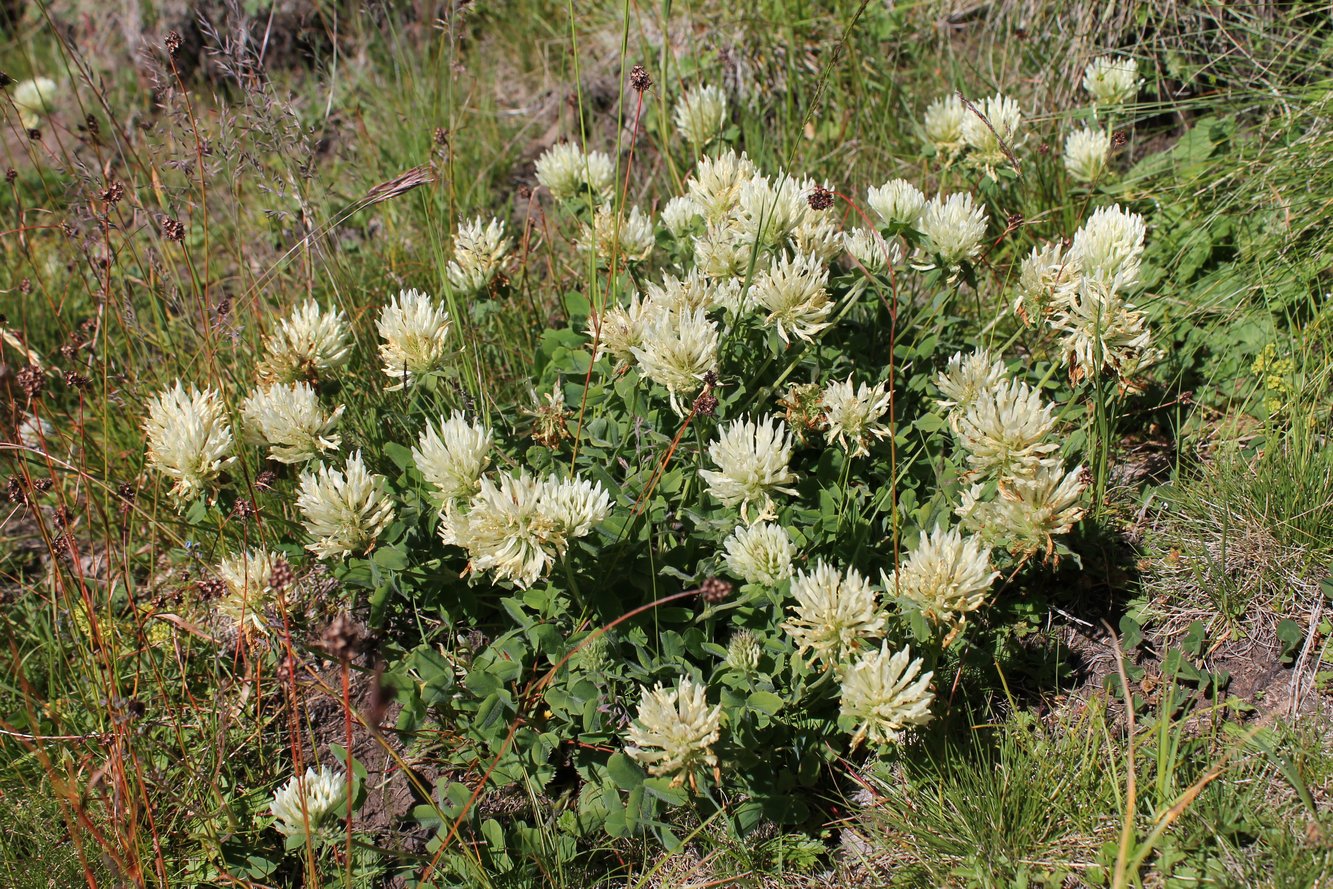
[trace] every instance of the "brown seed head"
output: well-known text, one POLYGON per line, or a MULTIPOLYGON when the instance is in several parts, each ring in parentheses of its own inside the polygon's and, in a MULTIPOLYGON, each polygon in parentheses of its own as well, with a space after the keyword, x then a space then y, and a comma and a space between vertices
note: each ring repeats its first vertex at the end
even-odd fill
POLYGON ((629 81, 632 88, 641 94, 651 88, 653 82, 643 65, 636 64, 632 68, 629 77, 629 81))
POLYGON ((185 226, 179 221, 171 217, 164 217, 162 221, 162 231, 164 236, 169 240, 180 242, 184 240, 185 234, 185 226))
POLYGON ((164 39, 164 46, 169 56, 174 57, 180 49, 182 45, 182 37, 179 32, 173 29, 168 32, 164 39))
POLYGON ((361 639, 360 629, 347 613, 339 613, 323 632, 320 638, 320 645, 337 660, 348 661, 357 653, 361 639))
POLYGON ((86 391, 90 389, 92 384, 90 379, 74 371, 69 371, 64 375, 64 379, 67 386, 82 391, 86 391))
POLYGON ((41 368, 34 365, 28 365, 17 373, 17 382, 29 400, 39 397, 43 390, 45 381, 44 374, 41 368))
POLYGON ((118 181, 111 181, 103 191, 101 196, 103 201, 109 204, 115 204, 122 200, 124 196, 124 185, 118 181))
POLYGON ((261 491, 266 491, 271 490, 277 479, 276 473, 271 470, 265 470, 257 475, 254 481, 255 489, 261 491))
POLYGON ((826 187, 817 185, 813 189, 808 197, 809 206, 816 211, 821 211, 827 209, 833 205, 835 198, 834 192, 826 187))
POLYGON ((284 559, 280 559, 273 566, 270 572, 269 583, 276 590, 284 590, 291 586, 295 579, 294 572, 289 562, 284 559))
POLYGON ((719 604, 727 599, 733 591, 734 585, 730 582, 717 577, 709 577, 702 582, 698 588, 698 593, 705 602, 711 605, 719 604))

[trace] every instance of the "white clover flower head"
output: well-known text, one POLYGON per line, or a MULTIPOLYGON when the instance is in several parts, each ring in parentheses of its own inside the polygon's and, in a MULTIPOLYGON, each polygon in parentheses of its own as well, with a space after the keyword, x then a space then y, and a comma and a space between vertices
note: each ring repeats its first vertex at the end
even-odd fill
POLYGON ((719 137, 726 123, 728 108, 726 96, 720 88, 710 85, 703 85, 686 92, 679 101, 674 111, 674 121, 677 130, 688 144, 696 150, 700 150, 719 137))
POLYGON ((662 209, 660 214, 661 222, 673 239, 679 241, 683 240, 691 234, 696 219, 700 218, 702 214, 699 207, 692 198, 685 196, 677 196, 670 199, 662 209))
POLYGON ((834 307, 827 289, 828 269, 816 256, 800 254, 785 254, 756 277, 751 288, 751 297, 757 307, 767 311, 766 323, 776 327, 779 337, 787 344, 793 336, 809 342, 831 325, 828 319, 834 307))
POLYGON ((469 498, 479 490, 481 476, 489 464, 493 438, 492 431, 483 424, 470 422, 461 411, 454 411, 447 420, 442 417, 438 424, 428 424, 411 453, 416 466, 426 480, 434 489, 441 502, 446 502, 469 498))
POLYGON ((950 94, 932 102, 927 108, 924 116, 923 127, 927 139, 936 149, 939 154, 949 157, 956 155, 964 146, 963 133, 963 123, 969 113, 958 95, 950 94))
POLYGON ((664 275, 660 283, 649 282, 646 287, 646 299, 658 312, 673 311, 693 312, 701 309, 708 310, 719 307, 718 298, 719 285, 702 274, 696 269, 691 269, 682 279, 668 273, 664 275))
POLYGON ((651 219, 636 206, 632 207, 628 214, 617 215, 608 204, 598 209, 591 226, 585 226, 578 248, 586 252, 592 252, 603 266, 609 266, 613 259, 618 263, 644 261, 651 253, 655 243, 654 229, 651 219))
POLYGON ((700 469, 700 473, 712 497, 725 506, 739 506, 743 519, 749 520, 749 507, 758 505, 760 510, 753 520, 760 521, 772 510, 772 492, 795 493, 789 486, 797 478, 789 467, 793 442, 785 423, 773 417, 761 422, 738 418, 720 431, 719 437, 709 445, 708 453, 717 470, 700 469))
POLYGON ((1104 370, 1126 379, 1146 369, 1161 359, 1161 353, 1152 347, 1151 334, 1144 316, 1120 291, 1085 277, 1063 292, 1064 297, 1050 320, 1051 327, 1060 333, 1062 350, 1069 365, 1071 381, 1076 384, 1087 378, 1097 379, 1104 370))
POLYGON ((614 192, 614 165, 607 154, 597 151, 585 152, 577 145, 566 142, 556 144, 547 150, 536 162, 536 174, 539 184, 547 188, 557 201, 568 202, 590 194, 595 205, 605 203, 614 192))
POLYGON ((347 776, 343 771, 321 766, 319 770, 309 767, 303 776, 295 776, 275 792, 271 806, 271 811, 275 819, 274 827, 285 836, 305 835, 317 838, 347 813, 347 776))
POLYGON ((474 218, 461 224, 454 240, 454 254, 446 269, 446 275, 451 287, 461 295, 472 295, 486 290, 502 269, 504 259, 512 245, 505 233, 505 222, 496 218, 484 224, 480 218, 474 218))
POLYGON ((154 468, 173 482, 171 494, 183 501, 202 493, 235 458, 233 434, 219 393, 210 387, 201 391, 192 386, 187 391, 178 379, 174 386, 150 399, 144 427, 147 435, 147 458, 154 468))
POLYGON ((843 234, 835 216, 826 212, 809 211, 793 231, 789 239, 789 243, 793 251, 798 254, 815 256, 823 265, 831 262, 841 254, 844 248, 843 234))
POLYGON ((850 374, 846 381, 833 381, 826 386, 822 398, 827 426, 826 435, 829 444, 838 443, 852 456, 864 456, 868 454, 868 445, 871 439, 883 439, 891 430, 882 420, 889 408, 891 397, 884 382, 872 386, 862 383, 854 387, 850 374))
POLYGON ((770 249, 786 242, 811 212, 802 183, 783 173, 772 178, 756 174, 740 186, 735 219, 747 243, 757 243, 770 249))
POLYGON ((934 672, 921 673, 922 662, 920 657, 912 661, 910 647, 892 653, 886 640, 877 651, 869 652, 846 671, 842 683, 841 716, 856 725, 851 744, 853 749, 866 740, 877 745, 896 743, 908 727, 925 725, 933 718, 931 712, 934 696, 929 687, 934 672))
POLYGON ((340 404, 330 413, 323 408, 314 389, 308 382, 278 383, 256 389, 242 403, 242 418, 247 439, 252 443, 268 446, 270 460, 288 464, 299 463, 318 458, 326 451, 337 449, 342 439, 333 431, 345 408, 340 404))
POLYGON ((540 499, 541 508, 555 525, 560 535, 567 539, 574 539, 586 536, 609 515, 611 504, 609 493, 597 482, 576 477, 566 478, 550 476, 543 483, 540 499))
POLYGON ((756 176, 756 169, 744 153, 737 155, 734 150, 729 150, 714 158, 705 156, 700 158, 687 185, 688 195, 708 223, 718 223, 724 220, 737 206, 742 185, 756 176))
POLYGON ((791 591, 796 602, 782 628, 791 636, 801 654, 823 663, 825 669, 838 669, 869 640, 882 636, 886 619, 878 604, 874 587, 856 569, 849 569, 845 575, 819 559, 810 571, 799 570, 791 583, 791 591))
POLYGON ((468 551, 470 572, 492 571, 497 579, 512 581, 519 589, 533 585, 567 551, 568 541, 586 535, 610 513, 610 495, 597 483, 579 479, 563 479, 553 476, 541 481, 524 470, 518 476, 502 475, 497 479, 483 478, 479 490, 467 504, 447 502, 441 515, 440 535, 443 542, 468 551))
POLYGON ((1128 289, 1138 285, 1142 256, 1144 251, 1146 227, 1143 217, 1135 213, 1125 211, 1118 205, 1096 209, 1075 234, 1068 255, 1069 260, 1076 263, 1081 276, 1115 289, 1128 289))
POLYGON ((1031 476, 1020 476, 1001 480, 998 497, 992 500, 980 500, 983 486, 978 485, 964 495, 960 506, 955 510, 964 528, 978 535, 989 544, 1004 547, 1011 552, 1029 555, 1044 550, 1048 555, 1054 550, 1054 536, 1068 533, 1086 512, 1082 503, 1087 484, 1083 466, 1066 473, 1055 462, 1039 465, 1031 476))
POLYGON ((1031 254, 1021 263, 1014 310, 1026 323, 1030 323, 1032 316, 1042 317, 1050 313, 1060 294, 1080 279, 1078 265, 1067 256, 1060 242, 1049 242, 1033 248, 1031 254))
POLYGON ((341 472, 321 463, 315 472, 303 471, 299 478, 296 505, 303 515, 305 528, 314 540, 305 547, 321 559, 342 558, 354 553, 366 553, 373 549, 378 537, 393 520, 395 509, 385 478, 366 470, 360 451, 352 453, 341 472))
POLYGON ((989 219, 984 209, 976 205, 970 193, 961 192, 946 196, 941 195, 927 201, 922 211, 918 228, 923 238, 922 245, 926 252, 936 257, 946 267, 954 267, 965 261, 972 261, 980 252, 989 219))
POLYGON ((697 790, 697 771, 717 771, 717 758, 712 748, 720 737, 722 705, 708 706, 705 686, 694 683, 689 677, 682 677, 678 686, 669 690, 659 683, 653 690, 643 688, 636 718, 627 732, 626 754, 646 767, 651 775, 671 778, 671 786, 680 786, 688 781, 697 790))
POLYGON ((899 225, 915 228, 926 202, 925 196, 914 184, 902 179, 893 179, 878 187, 872 187, 868 190, 867 203, 875 212, 885 227, 899 225))
POLYGON ((630 349, 644 375, 667 389, 673 409, 681 416, 689 413, 691 405, 682 400, 702 389, 704 375, 717 367, 719 336, 717 325, 709 319, 704 309, 690 311, 669 309, 656 315, 644 328, 640 345, 630 349))
POLYGON ((934 622, 958 621, 979 608, 998 573, 992 570, 990 560, 991 550, 973 536, 964 536, 956 529, 943 530, 937 525, 929 536, 922 530, 917 546, 896 571, 883 578, 886 594, 909 602, 927 619, 934 622))
POLYGON ((719 223, 708 225, 702 234, 694 237, 692 244, 696 269, 708 277, 717 280, 744 279, 753 262, 757 272, 765 267, 765 253, 759 250, 754 238, 749 238, 735 225, 719 223))
POLYGON ((978 349, 969 354, 955 353, 949 360, 945 370, 938 375, 935 382, 944 397, 936 403, 948 412, 952 426, 956 429, 957 418, 965 414, 982 395, 996 390, 1006 377, 1005 366, 985 349, 978 349))
POLYGON ((1064 168, 1075 181, 1091 184, 1101 179, 1108 168, 1112 140, 1110 134, 1099 128, 1088 127, 1068 134, 1065 141, 1063 156, 1064 168))
POLYGON ((415 289, 400 291, 381 312, 376 326, 382 340, 379 349, 382 366, 386 375, 399 381, 393 388, 400 388, 414 382, 419 376, 442 370, 449 353, 448 335, 451 327, 451 320, 447 311, 426 294, 415 289))
POLYGON ((21 123, 24 128, 31 129, 36 127, 42 119, 54 109, 54 100, 59 89, 56 81, 46 77, 38 77, 18 82, 11 94, 11 99, 19 114, 21 123))
POLYGON ((1051 439, 1055 424, 1052 405, 1043 401, 1039 391, 1018 380, 1008 379, 991 389, 981 392, 958 420, 957 433, 960 444, 967 453, 968 464, 976 471, 999 477, 1033 472, 1059 450, 1059 444, 1051 439))
POLYGON ((857 229, 843 234, 843 244, 846 251, 865 271, 871 274, 883 274, 891 266, 896 266, 902 261, 903 251, 897 239, 887 242, 877 233, 866 229, 857 229))
POLYGON ((327 378, 330 374, 346 365, 352 353, 351 332, 345 314, 332 309, 324 310, 315 300, 308 300, 293 311, 290 317, 281 321, 277 330, 265 340, 266 355, 259 369, 261 380, 267 382, 289 382, 327 378))
POLYGON ((792 576, 792 563, 795 552, 790 536, 783 526, 768 522, 760 522, 753 525, 737 527, 724 542, 724 561, 730 573, 748 583, 773 587, 792 576))
POLYGON ((989 171, 1007 161, 1006 147, 1011 151, 1019 145, 1022 115, 1018 102, 999 93, 976 104, 978 114, 969 110, 962 120, 962 132, 963 140, 971 151, 971 158, 974 163, 989 171))
POLYGON ((217 612, 240 627, 252 631, 268 633, 264 621, 266 609, 277 593, 272 581, 274 568, 282 560, 266 549, 254 548, 221 559, 218 573, 225 589, 214 605, 217 612))
POLYGON ((763 651, 761 640, 756 633, 747 629, 737 629, 730 637, 724 662, 727 668, 742 675, 749 675, 758 671, 763 651))
POLYGON ((1082 85, 1097 105, 1119 105, 1132 101, 1136 98, 1143 81, 1138 76, 1137 61, 1131 58, 1117 58, 1109 56, 1104 56, 1096 59, 1086 67, 1082 85))
POLYGON ((620 366, 627 366, 634 361, 633 349, 642 346, 645 329, 661 313, 660 307, 650 300, 643 300, 635 293, 628 306, 612 306, 601 315, 596 358, 609 354, 620 366))

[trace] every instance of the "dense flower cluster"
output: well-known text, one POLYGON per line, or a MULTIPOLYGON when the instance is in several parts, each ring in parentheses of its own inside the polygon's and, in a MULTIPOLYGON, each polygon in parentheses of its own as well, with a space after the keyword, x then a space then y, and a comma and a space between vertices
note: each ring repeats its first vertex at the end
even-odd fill
POLYGON ((347 801, 347 777, 345 773, 322 765, 318 770, 310 766, 303 776, 294 776, 275 792, 271 804, 271 811, 275 820, 274 827, 287 837, 301 835, 319 839, 328 833, 328 829, 346 815, 347 801))
POLYGON ((220 394, 214 389, 199 390, 192 387, 187 391, 178 380, 174 387, 150 399, 145 429, 148 440, 148 460, 158 471, 173 481, 172 493, 184 501, 201 493, 235 460, 233 433, 225 414, 220 394))
POLYGON ((306 471, 300 475, 296 505, 304 517, 306 530, 314 539, 306 548, 321 558, 339 558, 356 553, 365 553, 373 548, 378 537, 393 520, 395 509, 384 477, 367 471, 359 451, 352 454, 341 471, 321 463, 315 472, 306 471))
POLYGON ((712 747, 719 740, 722 714, 720 705, 708 706, 705 686, 694 683, 689 677, 683 677, 676 688, 668 689, 659 684, 653 690, 643 689, 636 719, 628 729, 626 753, 646 766, 651 774, 670 778, 673 785, 678 786, 688 781, 692 788, 697 786, 697 772, 716 770, 718 761, 712 747))

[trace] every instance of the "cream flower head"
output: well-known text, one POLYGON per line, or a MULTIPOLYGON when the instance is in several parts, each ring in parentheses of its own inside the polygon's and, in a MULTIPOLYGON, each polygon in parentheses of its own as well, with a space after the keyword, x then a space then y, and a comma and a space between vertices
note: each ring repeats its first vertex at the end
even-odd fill
POLYGON ((872 186, 868 191, 867 202, 879 217, 884 226, 902 225, 912 228, 916 227, 926 201, 924 194, 914 184, 902 179, 894 179, 877 188, 872 186))
POLYGON ((922 235, 922 245, 926 252, 936 257, 947 267, 954 267, 964 261, 972 261, 980 252, 989 218, 983 208, 976 206, 970 193, 963 192, 945 196, 941 195, 927 201, 922 211, 918 229, 922 235))
POLYGON ((688 196, 708 223, 722 222, 737 206, 742 185, 756 175, 756 169, 744 153, 738 154, 733 150, 729 150, 714 158, 701 156, 687 185, 688 196))
POLYGON ((819 559, 810 571, 798 571, 791 584, 791 592, 796 602, 782 628, 792 637, 800 654, 822 662, 825 668, 841 669, 842 665, 869 640, 882 636, 886 619, 878 604, 874 587, 856 569, 849 569, 845 575, 819 559))
POLYGON ((1082 466, 1066 473, 1055 464, 1042 464, 1031 477, 1018 477, 1001 480, 998 498, 987 501, 979 500, 983 486, 978 485, 964 495, 960 506, 955 510, 963 526, 991 544, 1004 547, 1015 553, 1032 554, 1044 549, 1048 554, 1054 549, 1054 536, 1068 533, 1085 514, 1082 498, 1087 487, 1082 466))
POLYGON ((285 836, 306 835, 319 839, 334 824, 347 813, 347 777, 345 772, 322 766, 319 770, 309 767, 303 776, 295 776, 275 792, 271 805, 271 811, 275 819, 274 827, 285 836))
POLYGON ((1007 162, 1006 147, 1011 151, 1019 145, 1022 114, 1016 101, 997 93, 994 97, 988 98, 976 103, 981 116, 970 111, 964 116, 962 123, 962 137, 970 150, 972 162, 989 171, 1007 162))
POLYGON ((460 295, 471 295, 486 290, 502 269, 503 261, 511 245, 505 234, 505 225, 502 220, 494 219, 484 224, 479 217, 461 224, 454 240, 454 254, 446 269, 446 275, 451 287, 460 295))
POLYGON ((874 595, 874 586, 854 568, 843 574, 821 559, 808 571, 799 569, 792 581, 792 596, 797 600, 782 627, 796 643, 797 653, 809 655, 829 668, 838 669, 871 638, 877 638, 884 634, 884 615, 874 595))
POLYGON ((989 390, 979 393, 975 401, 959 418, 957 432, 959 442, 968 455, 968 463, 976 471, 1002 477, 1033 472, 1059 449, 1059 444, 1051 438, 1056 424, 1051 405, 1043 401, 1040 392, 1021 381, 1010 379, 989 390))
POLYGON ((634 350, 642 345, 645 332, 648 326, 660 313, 660 307, 651 301, 643 299, 635 293, 628 306, 615 305, 606 310, 601 316, 596 359, 608 354, 618 365, 627 366, 635 361, 634 350))
POLYGON ((827 426, 826 434, 829 445, 836 442, 843 446, 852 457, 868 455, 868 445, 871 439, 883 439, 891 430, 882 420, 889 408, 891 401, 886 382, 871 386, 864 383, 853 387, 850 374, 846 381, 833 381, 825 388, 822 398, 827 426))
POLYGON ((1115 58, 1107 55, 1096 59, 1086 67, 1082 87, 1093 97, 1095 103, 1099 105, 1120 105, 1134 100, 1143 82, 1138 76, 1138 68, 1136 60, 1129 58, 1115 58))
POLYGON ((1067 290, 1057 310, 1050 320, 1051 327, 1061 334, 1062 351, 1069 365, 1071 382, 1078 383, 1085 379, 1096 379, 1104 370, 1120 376, 1141 372, 1160 360, 1162 354, 1151 346, 1151 334, 1143 314, 1118 291, 1092 280, 1083 279, 1067 290))
POLYGON ((923 128, 927 139, 936 149, 938 153, 950 159, 964 147, 963 132, 963 123, 968 113, 959 96, 951 93, 934 101, 928 106, 923 119, 923 128))
POLYGON ((792 576, 793 544, 785 528, 775 523, 761 522, 750 526, 739 526, 724 542, 724 561, 730 573, 748 583, 773 587, 792 576))
POLYGON ((536 162, 536 175, 539 183, 547 188, 557 201, 565 202, 581 199, 590 193, 594 205, 600 205, 608 201, 614 193, 614 164, 609 156, 599 151, 585 152, 575 144, 566 142, 557 144, 548 149, 536 162))
POLYGON ((682 240, 691 233, 695 220, 700 218, 702 214, 697 204, 689 196, 678 196, 670 199, 661 210, 660 217, 662 223, 672 237, 678 241, 682 240))
POLYGON ((678 686, 670 690, 659 684, 653 690, 643 689, 637 715, 627 734, 626 754, 645 766, 652 775, 671 778, 671 786, 680 786, 688 781, 692 789, 697 789, 697 772, 704 770, 716 772, 718 760, 712 748, 720 738, 721 705, 709 707, 706 698, 706 687, 695 683, 688 677, 682 677, 678 686))
POLYGON ((419 376, 443 369, 449 351, 448 336, 452 324, 448 312, 425 293, 414 289, 402 290, 381 312, 376 326, 382 340, 379 351, 384 374, 399 381, 395 389, 413 383, 419 376))
POLYGON ((673 409, 682 416, 690 412, 690 404, 683 400, 697 392, 703 385, 703 376, 717 367, 719 336, 717 325, 708 319, 706 310, 668 310, 655 315, 642 330, 641 344, 630 349, 644 375, 667 389, 673 409))
POLYGON ((1078 265, 1066 255, 1060 242, 1050 242, 1033 248, 1032 252, 1021 264, 1014 310, 1026 323, 1030 323, 1034 315, 1039 318, 1049 314, 1060 295, 1080 279, 1078 265))
POLYGON ((246 398, 242 405, 242 417, 247 438, 253 443, 267 445, 271 460, 291 464, 316 459, 322 454, 339 446, 341 439, 333 430, 345 409, 341 404, 330 413, 323 408, 314 389, 308 382, 278 383, 257 389, 246 398))
POLYGON ((570 539, 585 536, 610 513, 610 497, 599 483, 578 479, 561 479, 553 475, 541 481, 524 470, 518 476, 500 475, 498 480, 483 478, 479 490, 467 504, 447 502, 441 515, 440 535, 443 542, 467 550, 470 560, 469 571, 477 573, 491 570, 498 579, 511 581, 520 588, 529 587, 547 572, 556 559, 564 556, 570 539))
POLYGON ((394 518, 394 506, 385 478, 367 471, 360 454, 358 450, 347 461, 342 472, 321 464, 315 472, 305 471, 300 475, 296 504, 302 513, 306 530, 315 539, 305 547, 321 559, 342 558, 354 553, 366 553, 373 549, 377 539, 394 518))
POLYGON ((1125 211, 1118 205, 1096 209, 1074 235, 1067 259, 1076 264, 1081 276, 1104 286, 1119 290, 1137 287, 1145 244, 1146 225, 1142 216, 1125 211))
POLYGON ((987 349, 979 349, 967 355, 956 353, 949 359, 945 370, 938 375, 935 382, 943 397, 936 403, 948 412, 951 427, 956 431, 958 418, 965 414, 983 394, 995 391, 1006 378, 1006 372, 1003 363, 995 359, 987 349))
POLYGON ((773 178, 757 174, 741 184, 734 220, 739 227, 746 243, 757 243, 764 247, 775 248, 784 243, 811 212, 803 183, 781 172, 773 178))
POLYGON ((726 122, 728 106, 725 94, 717 86, 705 85, 691 90, 683 95, 675 108, 674 121, 677 130, 689 145, 699 151, 720 136, 726 122))
POLYGON ((756 306, 768 312, 766 323, 775 327, 782 341, 789 343, 792 335, 809 342, 830 325, 828 319, 834 307, 827 290, 828 270, 816 256, 796 254, 783 256, 754 280, 750 293, 756 306))
POLYGON ((602 266, 609 266, 613 258, 619 263, 643 261, 649 257, 654 246, 654 229, 650 218, 636 206, 630 208, 628 214, 617 215, 608 204, 598 209, 590 226, 585 226, 579 244, 580 250, 593 253, 602 266))
POLYGON ((219 393, 210 387, 200 391, 192 386, 188 392, 178 380, 174 387, 153 397, 148 403, 148 415, 144 425, 148 442, 147 458, 156 470, 174 482, 170 493, 182 501, 202 493, 235 458, 233 434, 219 393))
POLYGON ((893 653, 885 640, 878 651, 869 652, 846 671, 842 683, 841 715, 856 725, 851 744, 853 750, 865 739, 876 745, 897 742, 906 728, 927 724, 933 718, 930 709, 935 697, 928 688, 934 672, 921 673, 922 659, 911 660, 910 647, 893 653))
POLYGON ((708 454, 718 470, 701 469, 700 473, 711 495, 724 506, 740 506, 742 518, 747 519, 749 508, 758 504, 761 508, 754 520, 759 521, 772 509, 771 494, 775 491, 794 494, 789 485, 797 478, 789 467, 792 445, 790 435, 784 422, 771 418, 759 423, 746 419, 738 419, 729 424, 709 446, 708 454))
POLYGON ((903 252, 897 238, 887 242, 878 233, 865 229, 857 229, 843 233, 843 242, 846 252, 869 274, 882 274, 891 266, 898 266, 903 258, 903 252))
POLYGON ((1065 141, 1063 156, 1064 167, 1072 178, 1081 183, 1094 183, 1102 178, 1108 167, 1112 141, 1110 134, 1101 129, 1089 127, 1069 133, 1065 141))
POLYGON ((294 382, 300 380, 324 379, 347 364, 352 352, 351 332, 345 314, 332 309, 324 310, 315 300, 308 300, 293 311, 290 317, 282 320, 277 330, 265 340, 266 355, 259 368, 260 380, 267 382, 294 382))
POLYGON ((991 569, 989 548, 984 546, 974 537, 965 537, 955 529, 943 530, 937 526, 929 536, 922 530, 917 546, 897 570, 883 578, 886 594, 909 602, 929 620, 935 622, 955 621, 980 607, 998 573, 991 569))
POLYGON ((461 411, 454 411, 448 419, 441 419, 438 424, 428 425, 420 435, 417 446, 412 450, 413 460, 427 482, 431 485, 442 502, 446 502, 469 498, 479 490, 481 476, 489 464, 493 437, 490 428, 477 423, 470 423, 461 411))
POLYGON ((266 549, 255 548, 221 559, 218 573, 225 589, 214 605, 216 611, 244 630, 266 633, 265 610, 271 604, 276 593, 272 580, 274 569, 281 559, 266 549))
POLYGON ((29 129, 35 128, 54 108, 54 100, 59 88, 55 81, 46 77, 38 77, 18 82, 11 94, 11 99, 19 114, 22 127, 29 129))

